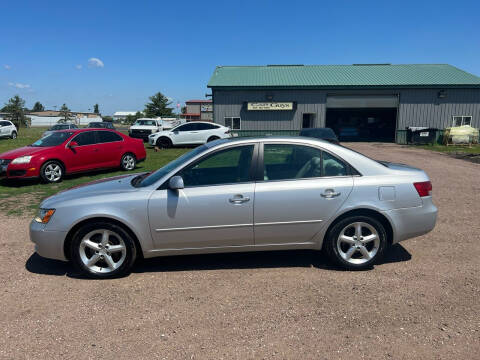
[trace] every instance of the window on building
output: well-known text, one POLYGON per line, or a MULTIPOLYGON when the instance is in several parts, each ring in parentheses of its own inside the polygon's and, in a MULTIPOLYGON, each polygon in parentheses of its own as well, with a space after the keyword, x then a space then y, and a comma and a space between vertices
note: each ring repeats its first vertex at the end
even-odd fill
POLYGON ((241 121, 240 117, 225 117, 225 126, 228 127, 233 130, 240 130, 241 128, 241 121))
POLYGON ((460 126, 467 125, 471 125, 472 120, 472 116, 453 116, 453 126, 460 126))

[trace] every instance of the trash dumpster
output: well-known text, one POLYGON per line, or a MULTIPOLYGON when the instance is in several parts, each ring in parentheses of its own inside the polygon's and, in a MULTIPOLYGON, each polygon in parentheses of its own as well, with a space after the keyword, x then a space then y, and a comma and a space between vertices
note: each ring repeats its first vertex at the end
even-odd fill
POLYGON ((435 142, 436 138, 436 131, 439 130, 435 128, 419 127, 407 127, 407 143, 412 144, 430 144, 435 142))

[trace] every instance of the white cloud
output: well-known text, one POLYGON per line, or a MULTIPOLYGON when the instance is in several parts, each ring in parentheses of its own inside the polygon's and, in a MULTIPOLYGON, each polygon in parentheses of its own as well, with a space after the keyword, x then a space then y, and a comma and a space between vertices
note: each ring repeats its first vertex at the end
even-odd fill
POLYGON ((32 87, 28 84, 17 83, 9 82, 8 85, 14 87, 18 89, 29 89, 32 87))
POLYGON ((102 68, 104 67, 104 63, 99 59, 93 57, 88 60, 88 66, 91 67, 97 67, 102 68))
POLYGON ((84 67, 83 66, 79 64, 74 67, 79 70, 80 70, 84 67))
POLYGON ((10 70, 11 68, 11 66, 7 64, 5 64, 4 67, 6 70, 10 70))

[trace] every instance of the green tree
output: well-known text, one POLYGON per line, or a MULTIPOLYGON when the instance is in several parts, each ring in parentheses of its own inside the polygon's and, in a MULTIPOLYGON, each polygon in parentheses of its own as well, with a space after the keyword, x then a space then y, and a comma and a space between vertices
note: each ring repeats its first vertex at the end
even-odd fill
POLYGON ((25 115, 25 102, 22 98, 16 95, 8 100, 5 106, 2 110, 8 113, 8 117, 16 126, 18 128, 22 126, 27 126, 27 118, 25 115))
POLYGON ((127 115, 124 123, 131 124, 135 123, 137 119, 144 117, 144 114, 138 111, 137 111, 135 115, 127 115))
POLYGON ((161 116, 173 116, 173 108, 168 106, 172 103, 161 93, 159 92, 149 98, 150 102, 146 104, 144 112, 145 116, 149 118, 153 118, 161 116))
POLYGON ((61 122, 66 122, 70 120, 71 116, 71 110, 67 107, 65 103, 64 103, 60 109, 60 116, 62 116, 62 119, 58 121, 61 122))
POLYGON ((188 107, 185 106, 181 107, 181 112, 182 114, 186 114, 187 110, 187 108, 188 107))
POLYGON ((38 100, 34 105, 31 111, 34 112, 41 112, 45 110, 44 106, 43 106, 38 100))
POLYGON ((94 111, 92 111, 96 114, 99 114, 100 113, 99 111, 99 107, 98 103, 94 105, 94 111))

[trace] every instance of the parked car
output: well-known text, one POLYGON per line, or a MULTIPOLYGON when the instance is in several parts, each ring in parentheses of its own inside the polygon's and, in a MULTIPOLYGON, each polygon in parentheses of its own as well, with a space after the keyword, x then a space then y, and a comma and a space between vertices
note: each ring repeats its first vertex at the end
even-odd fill
POLYGON ((4 137, 8 137, 12 139, 16 139, 17 137, 18 132, 16 127, 11 121, 7 120, 0 120, 0 138, 4 137))
POLYGON ((42 137, 44 137, 50 134, 55 131, 61 130, 76 129, 78 128, 76 124, 70 123, 67 123, 63 124, 56 124, 52 126, 46 131, 42 134, 42 137))
POLYGON ((432 201, 432 187, 426 172, 406 165, 378 162, 346 148, 323 141, 300 137, 273 137, 257 139, 219 140, 196 148, 154 172, 130 175, 102 180, 62 192, 43 201, 37 216, 30 224, 30 235, 39 255, 53 259, 70 260, 85 274, 99 279, 127 274, 138 257, 150 258, 158 256, 223 252, 299 249, 323 249, 341 266, 354 270, 367 268, 379 260, 388 246, 431 231, 435 226, 437 210, 432 201))
POLYGON ((148 137, 152 134, 157 132, 162 131, 162 120, 145 118, 139 118, 129 129, 129 135, 130 137, 143 139, 144 141, 148 141, 148 137))
POLYGON ((180 145, 197 145, 220 139, 229 138, 232 136, 229 128, 224 126, 209 122, 203 122, 195 121, 180 125, 168 131, 163 131, 153 134, 148 137, 148 141, 150 145, 162 148, 167 148, 180 145))
POLYGON ((115 130, 115 128, 112 122, 90 122, 87 127, 88 128, 102 128, 111 129, 115 130))
POLYGON ((300 131, 300 136, 311 137, 320 139, 325 140, 331 143, 338 144, 339 144, 338 138, 334 132, 331 128, 305 128, 300 131))
POLYGON ((116 131, 109 130, 71 129, 55 131, 28 146, 13 150, 0 154, 0 173, 9 178, 34 178, 39 177, 45 182, 55 183, 61 181, 65 174, 88 171, 96 169, 120 167, 125 170, 133 170, 138 162, 143 161, 147 156, 142 142, 136 139, 132 139, 116 131))

